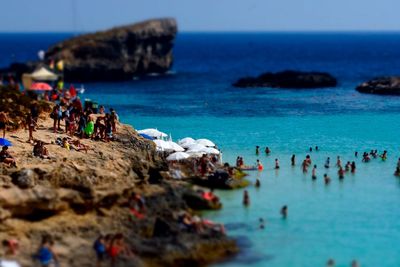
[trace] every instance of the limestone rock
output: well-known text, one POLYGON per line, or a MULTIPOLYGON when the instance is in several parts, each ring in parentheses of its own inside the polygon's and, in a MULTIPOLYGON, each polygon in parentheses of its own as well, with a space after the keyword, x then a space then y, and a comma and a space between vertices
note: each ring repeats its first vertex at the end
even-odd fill
POLYGON ((400 95, 400 77, 393 76, 391 77, 382 77, 374 79, 371 80, 363 83, 357 86, 356 89, 358 92, 365 93, 383 95, 400 95))

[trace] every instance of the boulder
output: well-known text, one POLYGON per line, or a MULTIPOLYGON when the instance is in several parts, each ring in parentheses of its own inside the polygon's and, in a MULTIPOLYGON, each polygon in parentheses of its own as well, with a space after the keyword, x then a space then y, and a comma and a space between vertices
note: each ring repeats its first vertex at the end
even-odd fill
POLYGON ((31 169, 26 169, 24 168, 17 172, 13 173, 12 178, 12 183, 23 189, 29 188, 33 188, 36 184, 36 180, 38 177, 38 175, 31 169))
POLYGON ((126 26, 118 27, 105 31, 78 36, 62 42, 50 47, 46 53, 46 60, 64 60, 64 76, 67 81, 129 80, 136 76, 152 73, 165 73, 171 68, 173 60, 172 51, 177 30, 177 25, 175 19, 158 19, 154 20, 150 20, 140 23, 126 26))
POLYGON ((358 92, 365 93, 383 95, 400 95, 400 77, 393 76, 391 77, 380 77, 363 83, 357 86, 356 89, 358 92))
POLYGON ((289 70, 275 73, 268 72, 264 73, 257 77, 245 77, 240 79, 232 85, 238 87, 259 87, 282 88, 305 89, 308 88, 316 88, 335 87, 337 84, 337 80, 333 76, 328 73, 320 72, 307 72, 293 71, 289 70))

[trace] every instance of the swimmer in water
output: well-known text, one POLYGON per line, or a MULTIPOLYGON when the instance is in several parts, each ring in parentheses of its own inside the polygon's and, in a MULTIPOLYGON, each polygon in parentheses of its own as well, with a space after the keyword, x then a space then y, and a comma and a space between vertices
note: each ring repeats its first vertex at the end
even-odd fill
POLYGON ((306 161, 309 166, 310 164, 311 166, 312 162, 310 155, 306 155, 306 161))
POLYGON ((280 168, 279 164, 279 160, 277 159, 275 159, 275 169, 279 169, 280 168))
POLYGON ((260 229, 264 229, 265 227, 265 222, 263 218, 259 218, 259 225, 260 223, 259 227, 260 229))
POLYGON ((243 205, 245 206, 249 206, 250 204, 250 198, 247 190, 245 190, 243 196, 243 205))
POLYGON ((316 172, 317 166, 318 165, 314 165, 313 169, 312 170, 312 180, 316 180, 317 178, 316 172))
POLYGON ((287 205, 284 205, 281 209, 280 213, 283 219, 286 219, 288 214, 288 209, 287 205))
POLYGON ((259 155, 259 146, 256 146, 256 155, 259 155))
POLYGON ((397 163, 397 167, 400 168, 400 158, 399 158, 397 163))
POLYGON ((394 175, 398 177, 400 177, 400 167, 396 167, 396 169, 394 175))
POLYGON ((309 149, 309 150, 311 153, 313 149, 312 148, 311 146, 309 149))
POLYGON ((358 152, 356 150, 355 155, 355 157, 358 157, 358 152))
POLYGON ((360 267, 359 262, 358 264, 357 260, 353 260, 351 263, 351 267, 360 267))
POLYGON ((257 177, 255 184, 255 187, 259 188, 261 185, 260 181, 257 177))
POLYGON ((271 151, 268 146, 267 148, 266 146, 265 151, 266 155, 268 156, 271 152, 271 151))
POLYGON ((326 160, 324 167, 327 168, 331 167, 330 166, 330 158, 329 156, 326 160))
MULTIPOLYGON (((295 166, 295 157, 297 157, 293 154, 291 158, 291 165, 294 166, 295 166)), ((399 161, 400 163, 400 158, 399 161)))
POLYGON ((342 167, 340 166, 338 171, 338 175, 340 180, 344 179, 344 173, 345 173, 342 167))
POLYGON ((329 259, 326 264, 326 267, 334 267, 335 265, 335 261, 333 259, 329 259))
POLYGON ((315 148, 316 151, 319 151, 319 147, 317 145, 315 148))
POLYGON ((337 156, 337 161, 336 166, 340 168, 342 167, 341 162, 340 156, 337 156))
POLYGON ((351 163, 351 173, 355 173, 356 169, 356 165, 354 161, 351 163))
POLYGON ((324 179, 325 185, 328 185, 329 184, 331 180, 329 176, 326 174, 324 174, 324 179))

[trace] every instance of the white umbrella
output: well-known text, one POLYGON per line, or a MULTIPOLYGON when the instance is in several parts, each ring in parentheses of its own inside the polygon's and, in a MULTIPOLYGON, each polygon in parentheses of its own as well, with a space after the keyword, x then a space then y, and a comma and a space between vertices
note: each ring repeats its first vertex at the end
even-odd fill
POLYGON ((157 150, 162 151, 164 151, 173 150, 170 144, 169 143, 169 142, 162 140, 153 140, 153 141, 156 145, 157 146, 157 150))
POLYGON ((207 147, 215 147, 215 144, 211 141, 207 139, 198 139, 197 141, 196 139, 196 143, 203 145, 207 147))
POLYGON ((167 141, 167 142, 171 148, 171 150, 173 150, 177 152, 183 152, 185 149, 176 143, 172 141, 167 141))
POLYGON ((201 151, 201 152, 205 152, 207 154, 212 154, 219 155, 220 153, 220 151, 214 148, 210 147, 207 147, 202 150, 201 151))
POLYGON ((188 155, 192 158, 199 158, 203 156, 203 155, 207 153, 196 151, 188 151, 185 153, 190 154, 188 155))
POLYGON ((188 151, 199 152, 206 148, 204 145, 198 144, 197 143, 195 144, 190 145, 187 147, 188 151))
POLYGON ((192 144, 196 143, 194 139, 190 137, 185 137, 187 138, 182 138, 184 139, 179 140, 178 144, 182 145, 183 144, 192 144))
POLYGON ((137 132, 140 134, 145 134, 150 136, 154 138, 160 138, 169 136, 167 134, 162 132, 158 130, 153 128, 148 128, 150 129, 146 129, 140 130, 137 132))
POLYGON ((31 74, 32 79, 36 80, 45 81, 54 81, 58 79, 58 77, 59 76, 43 67, 41 67, 41 68, 35 71, 31 74))
POLYGON ((178 161, 186 159, 190 157, 190 155, 184 152, 177 152, 170 154, 166 159, 169 161, 178 161))

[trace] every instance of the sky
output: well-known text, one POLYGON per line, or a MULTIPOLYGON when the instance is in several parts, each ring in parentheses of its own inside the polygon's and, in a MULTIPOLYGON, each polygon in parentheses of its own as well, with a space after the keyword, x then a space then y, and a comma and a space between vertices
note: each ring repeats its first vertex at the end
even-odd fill
POLYGON ((168 17, 176 18, 181 32, 204 31, 326 31, 400 31, 400 19, 398 14, 400 9, 400 0, 3 0, 1 4, 0 21, 0 32, 85 32, 106 29, 114 26, 128 24, 151 18, 168 17))

